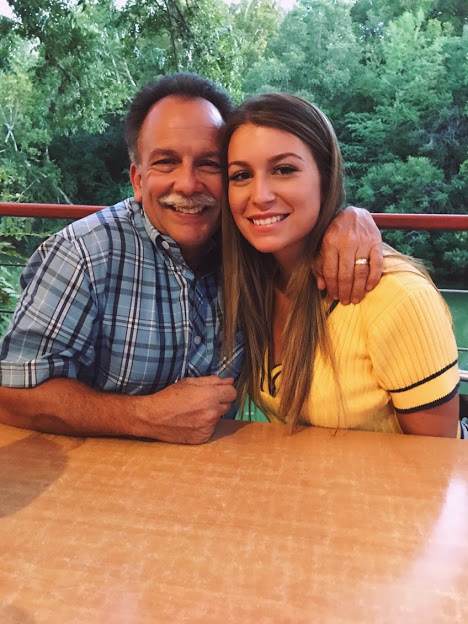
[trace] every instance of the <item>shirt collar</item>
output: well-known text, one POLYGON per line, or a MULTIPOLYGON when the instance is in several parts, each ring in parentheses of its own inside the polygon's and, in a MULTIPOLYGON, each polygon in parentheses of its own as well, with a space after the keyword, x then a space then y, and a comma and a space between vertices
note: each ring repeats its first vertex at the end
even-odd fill
MULTIPOLYGON (((165 256, 169 256, 172 261, 186 269, 192 270, 187 264, 183 256, 179 246, 172 238, 167 235, 163 234, 156 229, 149 219, 141 204, 133 198, 130 201, 132 210, 140 214, 143 219, 145 229, 148 236, 153 243, 165 256)), ((219 257, 220 244, 219 235, 214 235, 207 245, 202 263, 202 267, 209 266, 209 270, 202 270, 201 273, 212 273, 214 269, 213 260, 219 257)))

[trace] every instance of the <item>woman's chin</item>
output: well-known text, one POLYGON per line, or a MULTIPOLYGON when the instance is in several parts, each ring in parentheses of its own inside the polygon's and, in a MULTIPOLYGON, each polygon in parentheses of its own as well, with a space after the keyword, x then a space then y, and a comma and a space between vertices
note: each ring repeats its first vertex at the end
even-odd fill
POLYGON ((251 246, 255 248, 259 253, 269 254, 273 254, 277 252, 281 251, 282 247, 276 244, 264 242, 254 241, 256 243, 249 241, 251 246))

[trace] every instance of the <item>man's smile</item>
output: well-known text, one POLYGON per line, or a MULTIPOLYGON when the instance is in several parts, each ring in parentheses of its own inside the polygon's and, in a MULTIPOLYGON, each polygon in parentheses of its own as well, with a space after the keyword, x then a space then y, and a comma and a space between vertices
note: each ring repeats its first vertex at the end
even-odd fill
POLYGON ((190 197, 186 197, 178 193, 171 193, 159 198, 158 202, 162 208, 171 210, 177 213, 187 215, 200 215, 207 209, 218 206, 215 198, 207 193, 197 193, 190 197))
POLYGON ((193 215, 197 215, 202 213, 205 209, 205 207, 200 207, 176 206, 166 205, 162 204, 164 208, 172 210, 178 213, 193 215))

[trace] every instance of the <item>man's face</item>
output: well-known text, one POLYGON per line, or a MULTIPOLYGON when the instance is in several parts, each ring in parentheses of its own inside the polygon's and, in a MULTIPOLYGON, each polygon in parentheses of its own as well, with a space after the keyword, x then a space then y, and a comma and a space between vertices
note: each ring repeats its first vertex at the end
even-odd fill
POLYGON ((207 242, 218 228, 222 187, 218 138, 219 130, 223 123, 222 117, 216 107, 204 99, 185 99, 170 95, 156 103, 150 110, 140 130, 137 148, 139 162, 131 164, 130 175, 135 197, 142 204, 147 216, 156 229, 172 238, 179 246, 186 260, 196 262, 202 253, 207 242))

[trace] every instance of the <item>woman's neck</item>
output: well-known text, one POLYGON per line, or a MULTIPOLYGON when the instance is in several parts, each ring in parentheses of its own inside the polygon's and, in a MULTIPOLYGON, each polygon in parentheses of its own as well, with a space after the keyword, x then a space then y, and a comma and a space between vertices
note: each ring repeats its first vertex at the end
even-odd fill
POLYGON ((275 287, 284 293, 287 289, 288 284, 292 275, 294 267, 297 267, 297 263, 279 254, 275 254, 275 258, 277 265, 277 275, 275 281, 275 287))
POLYGON ((303 256, 304 250, 304 241, 302 240, 294 244, 292 244, 281 250, 273 254, 278 266, 279 272, 277 285, 280 289, 285 289, 294 271, 299 265, 303 256))

